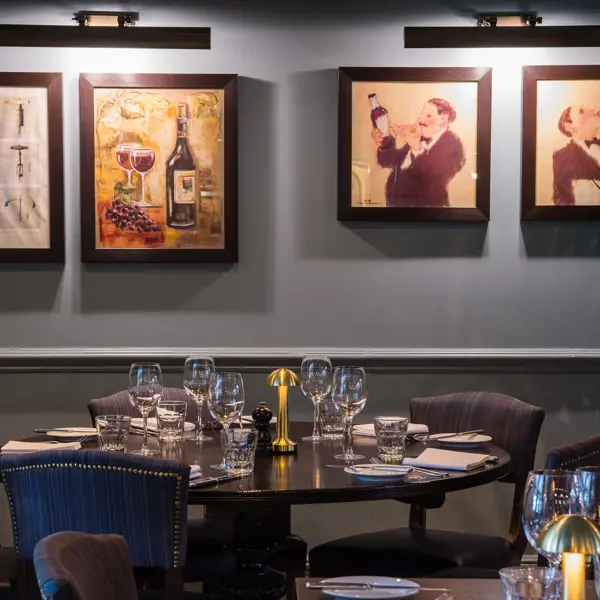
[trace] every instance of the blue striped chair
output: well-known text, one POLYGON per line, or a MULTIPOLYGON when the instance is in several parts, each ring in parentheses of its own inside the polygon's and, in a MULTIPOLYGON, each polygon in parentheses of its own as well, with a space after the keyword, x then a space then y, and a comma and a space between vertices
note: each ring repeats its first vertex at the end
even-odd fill
POLYGON ((51 535, 39 541, 34 550, 34 559, 35 572, 41 594, 45 600, 137 600, 138 596, 129 556, 128 546, 123 537, 116 535, 94 535, 76 532, 64 532, 51 535))
MULTIPOLYGON (((165 589, 171 598, 181 596, 183 584, 183 568, 186 563, 187 541, 187 502, 190 467, 182 462, 93 450, 58 450, 20 455, 0 455, 0 469, 11 513, 15 551, 18 561, 20 595, 31 596, 31 572, 35 546, 41 539, 58 532, 75 531, 97 534, 117 534, 123 536, 128 543, 131 562, 135 568, 160 569, 165 575, 165 589)), ((210 562, 210 548, 205 557, 210 562)))

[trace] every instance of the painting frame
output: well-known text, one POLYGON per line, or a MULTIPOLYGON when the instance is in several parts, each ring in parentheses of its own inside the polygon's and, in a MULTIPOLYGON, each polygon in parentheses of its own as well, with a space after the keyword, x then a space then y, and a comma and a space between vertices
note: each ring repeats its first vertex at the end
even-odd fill
POLYGON ((537 137, 538 81, 571 81, 600 80, 600 65, 560 65, 556 66, 523 66, 522 150, 521 207, 521 220, 563 220, 600 219, 600 206, 586 205, 536 205, 537 146, 537 137))
POLYGON ((115 262, 134 263, 236 263, 238 259, 238 128, 237 105, 237 74, 117 74, 81 73, 80 78, 80 94, 81 146, 80 151, 81 173, 81 258, 83 263, 111 263, 115 262), (99 88, 140 89, 223 89, 223 119, 226 124, 224 134, 224 148, 223 177, 225 188, 223 197, 224 247, 217 249, 158 249, 96 248, 95 154, 94 145, 94 91, 99 88))
POLYGON ((338 221, 374 221, 383 222, 406 221, 490 221, 490 173, 492 69, 487 67, 457 67, 449 68, 425 67, 340 67, 338 71, 339 77, 338 138, 338 196, 337 215, 338 221), (351 204, 352 186, 352 83, 365 81, 380 82, 441 82, 477 82, 477 177, 474 207, 358 207, 351 204))
POLYGON ((62 74, 53 72, 1 72, 0 77, 0 87, 30 88, 45 88, 47 92, 48 167, 49 235, 49 248, 0 248, 0 263, 64 263, 65 259, 64 189, 63 124, 62 81, 62 74))

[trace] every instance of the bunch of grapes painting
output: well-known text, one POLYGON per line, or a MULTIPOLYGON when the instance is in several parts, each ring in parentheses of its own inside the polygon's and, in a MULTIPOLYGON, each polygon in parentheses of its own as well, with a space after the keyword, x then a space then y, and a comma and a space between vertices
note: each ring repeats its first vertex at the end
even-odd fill
POLYGON ((338 210, 339 220, 487 220, 489 211, 490 79, 491 72, 487 69, 344 68, 340 70, 340 188, 338 210))
POLYGON ((226 154, 235 151, 227 148, 227 141, 232 139, 230 128, 235 128, 235 119, 226 109, 227 84, 236 82, 230 78, 223 87, 222 76, 163 76, 159 75, 107 76, 82 76, 82 119, 87 135, 82 131, 82 164, 87 173, 92 168, 92 178, 85 178, 84 215, 93 207, 93 234, 88 220, 84 219, 84 259, 152 262, 175 261, 231 260, 237 237, 232 227, 236 219, 231 214, 232 200, 236 194, 235 173, 228 172, 226 154), (177 79, 176 85, 161 85, 177 79), (93 188, 93 203, 87 196, 93 188), (89 131, 90 115, 93 131, 89 131), (91 146, 93 156, 87 156, 91 146))

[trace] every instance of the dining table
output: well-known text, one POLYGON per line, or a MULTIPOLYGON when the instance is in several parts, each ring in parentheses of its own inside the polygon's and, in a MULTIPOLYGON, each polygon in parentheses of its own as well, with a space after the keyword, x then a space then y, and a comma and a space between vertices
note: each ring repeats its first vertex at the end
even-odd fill
MULTIPOLYGON (((492 455, 497 459, 470 471, 449 471, 446 477, 419 475, 380 480, 359 478, 345 471, 345 464, 333 457, 341 451, 342 440, 324 440, 318 443, 299 441, 295 454, 274 454, 268 451, 257 452, 254 471, 249 477, 189 488, 188 505, 204 505, 207 519, 211 520, 213 530, 238 557, 236 571, 219 582, 212 582, 211 591, 214 595, 242 600, 276 600, 286 594, 287 584, 285 575, 266 566, 265 555, 291 532, 291 509, 292 505, 387 500, 395 500, 428 508, 437 508, 443 505, 447 493, 488 484, 508 474, 510 469, 510 455, 492 443, 486 443, 471 451, 492 455)), ((161 457, 199 466, 204 476, 223 474, 210 466, 221 462, 222 455, 219 430, 204 432, 210 439, 198 445, 185 440, 180 443, 161 443, 153 436, 148 442, 159 447, 161 457)), ((364 463, 377 455, 376 440, 372 437, 354 435, 354 450, 367 458, 356 463, 364 463)), ((290 424, 291 437, 298 440, 312 432, 312 423, 294 422, 290 424)), ((406 457, 416 457, 428 446, 438 447, 439 442, 414 442, 406 445, 406 457)), ((129 435, 128 452, 141 448, 142 435, 129 435)), ((48 441, 46 436, 38 436, 27 441, 48 441)), ((96 444, 93 438, 84 445, 88 447, 96 444)), ((192 437, 194 432, 188 432, 185 437, 192 437)))

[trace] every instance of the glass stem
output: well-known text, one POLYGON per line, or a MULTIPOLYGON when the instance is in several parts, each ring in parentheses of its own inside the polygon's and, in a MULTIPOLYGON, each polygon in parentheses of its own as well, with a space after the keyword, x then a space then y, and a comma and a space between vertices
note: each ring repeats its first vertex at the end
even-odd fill
POLYGON ((322 438, 322 431, 320 419, 321 403, 321 397, 316 396, 313 400, 314 408, 314 420, 312 438, 322 438))
POLYGON ((130 170, 127 171, 128 177, 128 185, 130 188, 132 181, 131 183, 131 179, 132 171, 130 170))
POLYGON ((148 414, 146 411, 143 415, 143 441, 142 450, 144 450, 147 448, 148 436, 147 424, 148 414))
POLYGON ((346 417, 345 422, 344 437, 343 441, 344 451, 345 456, 352 456, 353 454, 352 424, 352 417, 346 417))
POLYGON ((141 204, 142 206, 145 205, 145 197, 144 178, 144 173, 142 173, 141 176, 141 204))
POLYGON ((200 397, 199 401, 197 403, 197 428, 196 437, 199 438, 202 436, 202 413, 203 401, 203 397, 200 397))

